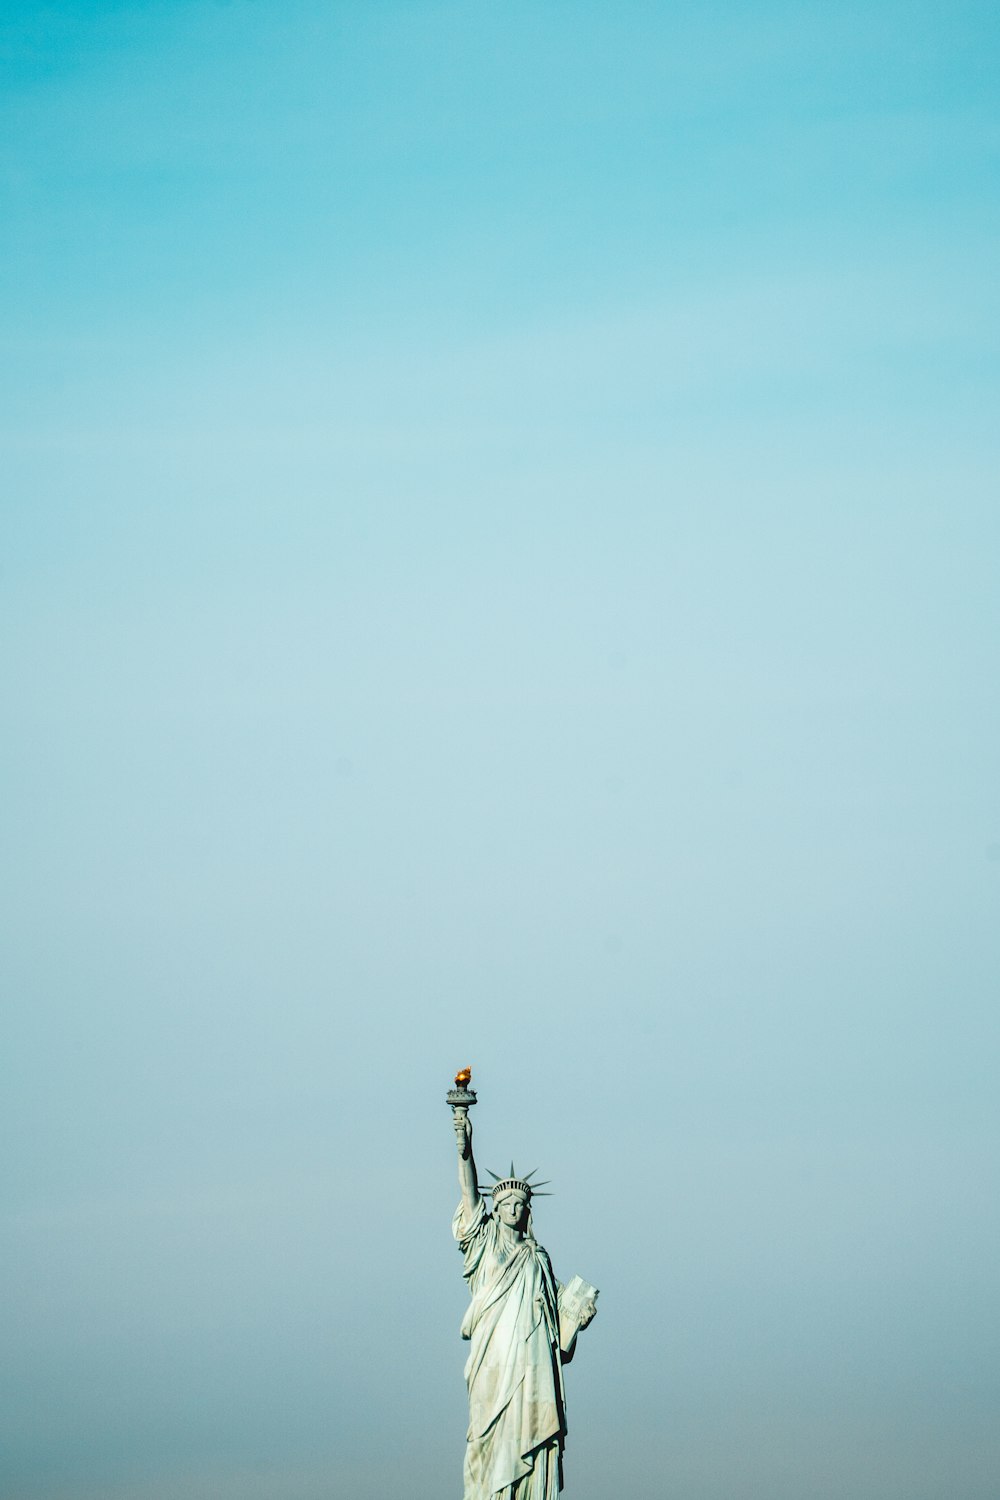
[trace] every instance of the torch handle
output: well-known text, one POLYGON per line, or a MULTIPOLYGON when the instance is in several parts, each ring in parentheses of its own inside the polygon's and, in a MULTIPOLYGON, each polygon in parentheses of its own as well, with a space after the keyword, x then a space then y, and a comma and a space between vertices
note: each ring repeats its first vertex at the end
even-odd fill
POLYGON ((453 1114, 460 1155, 463 1160, 467 1159, 471 1150, 470 1132, 468 1128, 468 1107, 464 1105, 453 1105, 453 1114), (459 1122, 461 1122, 461 1133, 459 1129, 459 1122))

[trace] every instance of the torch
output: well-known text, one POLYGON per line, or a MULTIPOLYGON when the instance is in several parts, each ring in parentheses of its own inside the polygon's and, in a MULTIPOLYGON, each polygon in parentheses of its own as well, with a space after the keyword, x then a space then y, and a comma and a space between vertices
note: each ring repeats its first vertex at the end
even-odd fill
MULTIPOLYGON (((477 1093, 469 1087, 471 1076, 471 1067, 466 1067, 456 1074, 453 1087, 447 1091, 446 1101, 452 1109, 454 1118, 462 1117, 467 1119, 469 1108, 477 1103, 477 1093)), ((469 1145, 467 1140, 462 1159, 468 1155, 469 1145)))

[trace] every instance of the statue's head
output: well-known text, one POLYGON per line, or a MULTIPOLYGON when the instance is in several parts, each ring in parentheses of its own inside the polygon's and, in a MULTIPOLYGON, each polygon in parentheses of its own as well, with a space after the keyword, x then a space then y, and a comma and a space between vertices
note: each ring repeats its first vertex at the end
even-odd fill
POLYGON ((536 1175, 534 1170, 523 1177, 516 1173, 512 1161, 509 1175, 501 1179, 491 1171, 489 1175, 495 1178, 492 1188, 488 1190, 492 1197, 494 1213, 500 1222, 514 1229, 524 1231, 528 1236, 532 1237, 531 1218, 531 1204, 533 1196, 549 1196, 538 1191, 545 1183, 532 1183, 530 1179, 536 1175))
POLYGON ((510 1187, 502 1194, 493 1193, 494 1210, 501 1223, 511 1228, 525 1230, 528 1224, 530 1209, 530 1188, 525 1191, 518 1187, 510 1187))

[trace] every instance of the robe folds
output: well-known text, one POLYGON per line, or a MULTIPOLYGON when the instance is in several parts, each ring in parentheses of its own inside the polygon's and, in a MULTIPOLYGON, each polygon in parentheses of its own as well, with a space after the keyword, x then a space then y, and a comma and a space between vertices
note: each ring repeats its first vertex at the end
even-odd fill
POLYGON ((453 1232, 465 1259, 463 1271, 472 1297, 460 1331, 472 1344, 464 1372, 469 1392, 470 1419, 465 1464, 465 1500, 555 1500, 562 1486, 561 1461, 566 1426, 562 1363, 559 1347, 558 1288, 547 1253, 529 1233, 517 1242, 480 1201, 469 1223, 465 1222, 461 1205, 454 1216, 453 1232))

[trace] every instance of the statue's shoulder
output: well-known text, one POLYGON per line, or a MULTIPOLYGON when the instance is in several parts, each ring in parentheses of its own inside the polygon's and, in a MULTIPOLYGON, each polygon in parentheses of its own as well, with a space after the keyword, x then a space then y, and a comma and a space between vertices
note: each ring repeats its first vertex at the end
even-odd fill
POLYGON ((481 1197, 470 1219, 466 1219, 464 1204, 460 1203, 455 1213, 452 1226, 454 1237, 462 1244, 489 1232, 493 1224, 492 1215, 486 1211, 484 1201, 481 1197))

